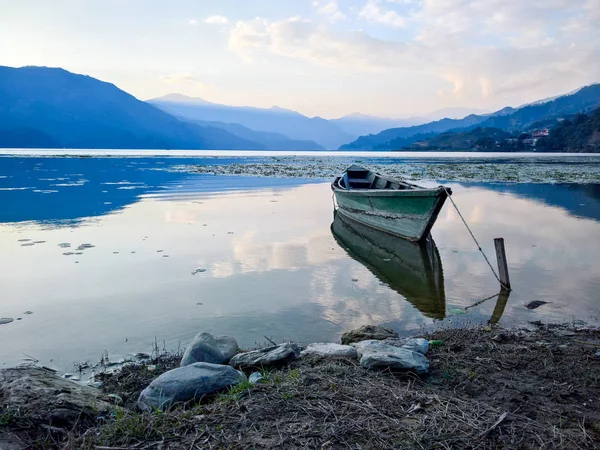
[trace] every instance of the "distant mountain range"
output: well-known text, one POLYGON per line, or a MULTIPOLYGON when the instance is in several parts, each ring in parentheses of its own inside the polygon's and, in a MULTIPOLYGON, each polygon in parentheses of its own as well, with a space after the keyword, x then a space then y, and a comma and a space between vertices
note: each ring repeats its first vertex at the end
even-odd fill
POLYGON ((440 133, 451 131, 466 131, 475 127, 492 128, 508 131, 528 130, 531 126, 544 120, 556 119, 582 112, 587 112, 600 105, 600 84, 593 84, 568 94, 537 102, 517 108, 507 107, 490 114, 479 115, 471 114, 462 119, 444 119, 416 126, 392 128, 373 135, 362 136, 356 140, 339 148, 343 150, 395 150, 404 148, 413 143, 440 133))
POLYGON ((13 68, 0 66, 0 147, 76 148, 169 149, 266 149, 264 145, 239 137, 222 129, 208 126, 201 126, 181 121, 146 103, 141 101, 112 85, 87 76, 77 75, 61 69, 38 67, 13 68))
POLYGON ((388 128, 407 127, 421 124, 446 117, 452 118, 464 116, 476 110, 465 108, 447 108, 419 117, 413 117, 401 119, 385 118, 356 113, 350 114, 337 119, 326 120, 319 117, 310 118, 292 110, 276 107, 267 109, 263 108, 230 106, 212 103, 200 98, 194 98, 175 93, 149 100, 149 103, 181 119, 201 123, 210 123, 214 126, 220 127, 240 136, 230 125, 237 124, 254 131, 282 134, 290 138, 292 142, 283 143, 283 147, 272 149, 272 142, 262 140, 260 136, 244 133, 243 136, 261 142, 271 149, 286 150, 309 150, 336 149, 348 142, 366 134, 378 133, 388 128))
POLYGON ((277 107, 267 109, 252 107, 227 106, 208 102, 202 99, 170 94, 164 97, 148 100, 148 103, 159 108, 163 111, 182 119, 191 121, 218 122, 228 124, 238 124, 255 131, 270 133, 277 133, 293 140, 306 141, 312 141, 315 145, 313 149, 336 149, 343 144, 355 138, 356 135, 350 134, 344 131, 334 123, 319 117, 309 118, 297 112, 277 107))
POLYGON ((490 114, 466 108, 450 108, 419 117, 399 119, 384 118, 355 113, 336 119, 328 120, 318 117, 308 117, 291 110, 275 107, 269 109, 215 104, 202 99, 173 94, 143 102, 113 85, 87 76, 74 74, 60 68, 32 67, 13 68, 0 66, 0 147, 21 148, 182 149, 294 150, 322 150, 326 149, 359 150, 394 150, 406 148, 418 142, 432 139, 442 133, 467 132, 477 127, 513 132, 547 124, 556 124, 557 119, 582 112, 587 112, 600 105, 600 84, 591 85, 565 95, 537 101, 517 108, 507 107, 490 114))

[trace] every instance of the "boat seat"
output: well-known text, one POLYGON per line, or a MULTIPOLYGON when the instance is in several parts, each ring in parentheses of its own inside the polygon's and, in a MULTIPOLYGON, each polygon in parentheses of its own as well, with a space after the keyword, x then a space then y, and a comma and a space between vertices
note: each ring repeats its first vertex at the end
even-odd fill
POLYGON ((362 178, 349 178, 349 185, 353 188, 362 189, 366 189, 370 188, 372 182, 370 180, 362 178))

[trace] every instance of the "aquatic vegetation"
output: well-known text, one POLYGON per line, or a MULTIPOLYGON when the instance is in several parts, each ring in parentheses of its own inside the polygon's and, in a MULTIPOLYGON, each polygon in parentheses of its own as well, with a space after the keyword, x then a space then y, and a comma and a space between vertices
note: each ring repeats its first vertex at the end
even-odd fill
MULTIPOLYGON (((364 158, 361 163, 373 170, 395 177, 415 181, 428 180, 489 182, 493 181, 527 183, 600 183, 600 164, 594 159, 567 157, 544 158, 506 158, 500 159, 454 158, 406 159, 364 158)), ((291 157, 263 158, 258 162, 249 162, 243 158, 238 158, 235 163, 216 165, 197 165, 175 166, 171 170, 197 173, 223 175, 239 175, 265 177, 294 178, 317 178, 330 179, 342 173, 346 168, 358 160, 348 157, 291 157)))

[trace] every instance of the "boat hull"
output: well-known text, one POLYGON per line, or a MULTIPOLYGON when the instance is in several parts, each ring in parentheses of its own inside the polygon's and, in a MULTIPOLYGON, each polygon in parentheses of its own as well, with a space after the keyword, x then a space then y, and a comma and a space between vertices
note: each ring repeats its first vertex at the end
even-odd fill
POLYGON ((336 187, 336 181, 332 186, 340 213, 349 218, 376 229, 415 242, 424 240, 428 235, 447 197, 447 192, 441 187, 434 189, 412 190, 343 190, 336 187))

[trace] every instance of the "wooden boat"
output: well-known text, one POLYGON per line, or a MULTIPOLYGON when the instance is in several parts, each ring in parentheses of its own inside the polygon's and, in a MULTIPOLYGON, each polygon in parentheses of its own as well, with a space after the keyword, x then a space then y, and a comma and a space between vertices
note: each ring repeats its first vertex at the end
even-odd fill
POLYGON ((331 186, 335 196, 339 212, 351 219, 377 229, 411 241, 421 241, 427 238, 447 197, 451 194, 451 190, 442 186, 430 189, 381 175, 359 166, 353 165, 341 176, 336 178, 331 186))
POLYGON ((436 319, 444 319, 446 310, 444 280, 441 259, 434 241, 430 238, 418 243, 414 243, 391 235, 350 219, 334 210, 334 220, 331 226, 332 233, 337 242, 353 258, 365 266, 378 278, 387 284, 412 304, 425 316, 436 319))

